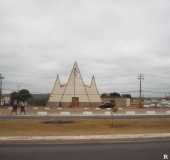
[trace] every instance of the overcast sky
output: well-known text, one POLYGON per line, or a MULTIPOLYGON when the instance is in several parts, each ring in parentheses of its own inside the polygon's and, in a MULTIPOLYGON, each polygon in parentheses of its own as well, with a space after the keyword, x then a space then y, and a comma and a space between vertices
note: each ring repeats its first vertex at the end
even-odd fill
POLYGON ((88 85, 93 74, 95 75, 98 88, 100 93, 113 91, 124 92, 130 92, 138 90, 139 82, 136 77, 140 72, 144 74, 145 78, 143 82, 143 90, 155 92, 154 93, 148 92, 142 93, 145 95, 150 95, 154 96, 159 94, 164 95, 170 91, 170 0, 72 0, 0 0, 0 72, 5 77, 4 84, 5 89, 27 88, 34 92, 50 92, 58 72, 62 82, 66 82, 74 61, 77 61, 85 81, 88 85))

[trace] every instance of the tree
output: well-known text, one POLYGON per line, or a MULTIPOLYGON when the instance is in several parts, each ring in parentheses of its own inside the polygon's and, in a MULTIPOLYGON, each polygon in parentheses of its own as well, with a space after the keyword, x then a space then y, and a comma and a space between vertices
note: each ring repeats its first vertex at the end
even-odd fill
POLYGON ((24 102, 27 101, 29 101, 27 100, 31 98, 31 95, 29 91, 30 90, 24 89, 23 89, 18 92, 19 100, 24 102))
POLYGON ((13 107, 12 113, 13 112, 15 112, 17 115, 17 109, 19 105, 21 108, 21 112, 24 112, 25 115, 25 107, 26 103, 24 102, 27 102, 30 97, 31 99, 31 95, 30 93, 27 89, 23 89, 17 92, 13 92, 10 94, 10 98, 11 104, 13 107))
POLYGON ((113 92, 109 94, 111 95, 110 96, 115 98, 120 97, 121 97, 120 94, 121 93, 113 92))

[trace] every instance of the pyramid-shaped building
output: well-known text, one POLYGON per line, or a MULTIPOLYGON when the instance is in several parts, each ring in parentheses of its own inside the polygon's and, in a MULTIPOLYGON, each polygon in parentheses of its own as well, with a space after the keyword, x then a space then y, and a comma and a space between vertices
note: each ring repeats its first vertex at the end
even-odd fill
POLYGON ((101 99, 98 91, 97 88, 94 76, 92 78, 91 83, 90 85, 86 85, 84 82, 82 77, 78 66, 76 62, 75 63, 69 76, 67 83, 63 85, 61 83, 58 75, 51 93, 49 99, 48 104, 49 106, 68 107, 92 107, 97 106, 101 103, 101 99))

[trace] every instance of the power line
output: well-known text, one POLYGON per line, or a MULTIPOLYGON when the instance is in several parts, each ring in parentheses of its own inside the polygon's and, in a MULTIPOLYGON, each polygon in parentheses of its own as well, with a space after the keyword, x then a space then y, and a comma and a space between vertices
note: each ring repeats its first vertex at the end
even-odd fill
POLYGON ((145 74, 145 76, 148 76, 154 78, 155 77, 164 79, 169 78, 170 78, 170 76, 166 74, 166 75, 161 74, 163 75, 159 74, 160 75, 156 74, 145 74))

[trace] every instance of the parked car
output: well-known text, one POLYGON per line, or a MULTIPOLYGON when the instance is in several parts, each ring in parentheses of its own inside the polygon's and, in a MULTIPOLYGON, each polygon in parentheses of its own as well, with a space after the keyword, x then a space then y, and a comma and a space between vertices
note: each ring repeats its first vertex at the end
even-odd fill
POLYGON ((103 104, 99 105, 99 107, 104 109, 105 108, 113 108, 113 103, 109 102, 104 102, 106 103, 101 103, 103 104))

